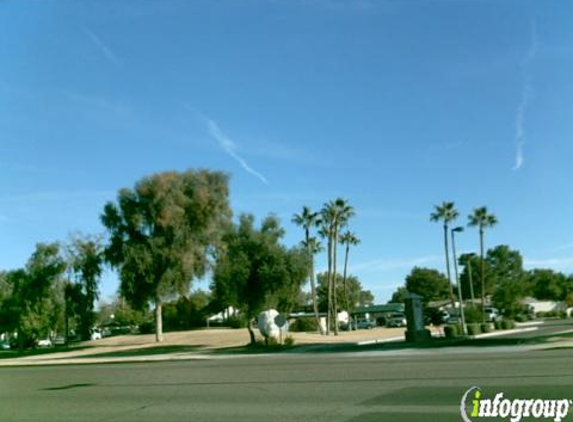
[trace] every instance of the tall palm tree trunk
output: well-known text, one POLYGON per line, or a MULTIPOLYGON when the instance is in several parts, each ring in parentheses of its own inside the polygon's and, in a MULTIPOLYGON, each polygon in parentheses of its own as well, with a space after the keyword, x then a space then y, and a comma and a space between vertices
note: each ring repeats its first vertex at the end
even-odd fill
POLYGON ((314 258, 311 254, 310 269, 310 273, 311 293, 313 305, 313 309, 317 326, 321 335, 325 335, 324 329, 321 323, 318 309, 316 289, 314 269, 314 258))
POLYGON ((334 327, 334 331, 335 335, 339 335, 338 324, 338 305, 337 296, 338 298, 337 291, 337 255, 338 233, 338 227, 335 227, 334 239, 332 243, 333 243, 333 275, 332 280, 333 278, 333 311, 334 327))
POLYGON ((448 225, 444 223, 444 245, 445 249, 446 267, 447 276, 449 289, 450 301, 451 301, 452 309, 455 309, 455 300, 451 280, 450 261, 449 257, 448 234, 448 225))
POLYGON ((485 309, 485 281, 484 250, 484 233, 483 228, 480 228, 479 235, 480 233, 480 253, 481 261, 480 265, 481 269, 481 273, 480 278, 481 278, 482 300, 482 320, 484 324, 486 322, 485 309))
POLYGON ((349 309, 350 309, 349 305, 347 287, 347 268, 349 252, 349 243, 346 244, 345 253, 344 267, 343 276, 343 287, 344 299, 345 303, 344 305, 346 310, 348 314, 348 323, 349 331, 351 328, 350 314, 349 309))
POLYGON ((327 307, 326 333, 329 336, 331 327, 332 307, 332 282, 331 278, 332 274, 332 243, 331 238, 329 233, 327 244, 327 291, 328 289, 327 307))
POLYGON ((322 326, 320 320, 318 309, 316 289, 314 273, 314 252, 312 249, 313 246, 310 243, 310 232, 307 226, 305 229, 305 238, 307 247, 307 251, 309 260, 309 277, 311 288, 311 297, 313 309, 317 326, 321 335, 324 335, 324 331, 322 326))

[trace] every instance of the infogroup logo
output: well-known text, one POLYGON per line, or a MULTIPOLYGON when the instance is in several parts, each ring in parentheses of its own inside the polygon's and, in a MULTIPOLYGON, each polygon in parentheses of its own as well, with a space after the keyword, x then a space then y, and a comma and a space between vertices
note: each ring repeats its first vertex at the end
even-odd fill
POLYGON ((551 419, 555 422, 559 422, 566 418, 570 409, 573 405, 573 401, 568 399, 536 399, 532 398, 526 399, 513 399, 505 398, 503 392, 499 392, 493 395, 493 398, 485 398, 482 391, 479 387, 475 386, 467 390, 464 394, 461 401, 460 410, 462 418, 465 422, 476 422, 483 418, 497 418, 508 419, 512 422, 520 422, 523 418, 546 419, 551 419))

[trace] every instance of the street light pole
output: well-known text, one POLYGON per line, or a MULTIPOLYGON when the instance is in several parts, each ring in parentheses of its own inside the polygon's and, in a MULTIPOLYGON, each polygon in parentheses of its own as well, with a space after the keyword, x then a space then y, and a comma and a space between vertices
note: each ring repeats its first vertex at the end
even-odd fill
POLYGON ((462 333, 466 335, 466 330, 465 315, 463 305, 463 301, 458 270, 458 264, 457 260, 455 242, 455 238, 454 233, 464 231, 462 226, 451 229, 452 248, 454 263, 454 267, 457 286, 458 292, 458 297, 460 305, 460 312, 462 329, 462 333))

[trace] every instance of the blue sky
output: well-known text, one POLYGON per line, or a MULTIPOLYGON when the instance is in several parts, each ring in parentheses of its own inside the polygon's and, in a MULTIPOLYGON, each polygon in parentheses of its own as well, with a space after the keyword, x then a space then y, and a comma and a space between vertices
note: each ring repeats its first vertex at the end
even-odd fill
MULTIPOLYGON (((231 173, 231 201, 235 214, 252 211, 258 218, 276 212, 287 230, 285 242, 294 246, 303 235, 289 220, 305 204, 317 209, 338 195, 348 199, 358 212, 350 227, 363 242, 351 252, 351 269, 380 302, 387 300, 415 264, 444 270, 441 226, 428 222, 432 206, 446 200, 456 201, 462 226, 473 207, 487 205, 501 223, 487 234, 487 245, 507 244, 522 252, 527 268, 546 267, 573 273, 573 198, 570 193, 573 122, 573 3, 564 1, 408 0, 369 1, 305 0, 211 1, 0 1, 0 269, 24 266, 36 242, 65 240, 71 232, 103 233, 99 219, 104 203, 114 199, 119 188, 132 186, 142 176, 169 169, 214 168, 231 173)), ((457 238, 460 253, 478 248, 478 233, 471 228, 457 238)), ((107 274, 102 287, 103 298, 113 294, 118 284, 113 274, 107 274)))

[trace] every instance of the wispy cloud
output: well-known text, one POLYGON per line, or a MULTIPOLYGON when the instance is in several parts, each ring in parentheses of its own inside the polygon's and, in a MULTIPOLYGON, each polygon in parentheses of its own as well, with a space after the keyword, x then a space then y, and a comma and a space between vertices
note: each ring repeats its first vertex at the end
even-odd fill
POLYGON ((111 48, 102 41, 100 37, 99 37, 93 32, 87 28, 83 27, 81 29, 85 34, 100 51, 107 59, 115 65, 119 66, 123 63, 121 61, 111 48))
POLYGON ((210 134, 218 143, 221 148, 236 161, 237 161, 246 172, 254 176, 264 183, 268 185, 269 183, 267 179, 264 175, 257 171, 248 164, 244 158, 237 153, 238 145, 230 137, 226 135, 214 120, 195 110, 192 110, 196 113, 204 120, 207 125, 210 134))
POLYGON ((533 97, 533 81, 528 68, 537 55, 539 44, 536 21, 533 21, 531 27, 531 42, 530 47, 525 58, 521 64, 524 82, 522 90, 521 99, 516 110, 515 125, 516 136, 515 134, 516 149, 515 162, 513 170, 518 170, 522 168, 524 164, 525 127, 525 122, 526 114, 533 97))

